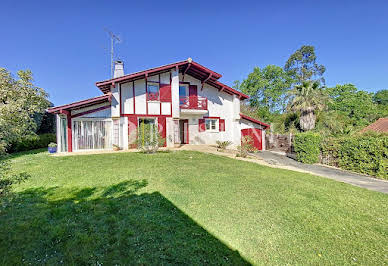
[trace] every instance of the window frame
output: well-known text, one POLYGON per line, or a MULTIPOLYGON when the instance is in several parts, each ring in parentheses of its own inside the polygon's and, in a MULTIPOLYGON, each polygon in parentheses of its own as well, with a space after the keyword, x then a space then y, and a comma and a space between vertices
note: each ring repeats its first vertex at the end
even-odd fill
POLYGON ((155 81, 147 81, 147 101, 160 101, 160 83, 155 81), (154 86, 157 87, 157 92, 155 94, 157 95, 156 99, 154 98, 150 99, 150 86, 154 86))
POLYGON ((205 122, 205 132, 220 132, 219 129, 219 118, 203 118, 205 119, 204 124, 205 122), (207 125, 208 124, 207 121, 214 121, 214 127, 215 127, 213 130, 212 126, 212 122, 210 122, 210 127, 208 130, 207 125))

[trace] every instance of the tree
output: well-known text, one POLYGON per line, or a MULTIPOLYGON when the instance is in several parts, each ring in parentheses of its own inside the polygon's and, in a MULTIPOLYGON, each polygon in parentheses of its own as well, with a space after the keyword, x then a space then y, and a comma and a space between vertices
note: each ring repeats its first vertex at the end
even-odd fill
POLYGON ((373 101, 378 104, 381 105, 388 105, 388 90, 386 89, 382 90, 380 90, 376 92, 373 96, 373 101))
POLYGON ((33 85, 32 71, 19 71, 18 74, 19 79, 15 81, 10 72, 3 68, 0 68, 0 149, 5 150, 11 142, 15 141, 22 136, 33 134, 37 128, 37 125, 35 119, 36 114, 43 114, 45 109, 49 106, 49 102, 47 99, 47 93, 42 89, 33 85))
POLYGON ((375 120, 377 117, 377 107, 372 98, 373 94, 362 90, 358 90, 353 84, 346 84, 342 85, 337 85, 334 87, 326 89, 326 93, 331 100, 328 104, 329 111, 335 111, 349 118, 349 122, 354 126, 359 127, 364 126, 375 120))
POLYGON ((23 136, 34 134, 37 127, 35 119, 36 114, 43 113, 48 106, 47 95, 44 90, 33 85, 32 73, 29 71, 19 71, 18 74, 19 79, 15 81, 10 72, 3 68, 0 68, 0 196, 4 196, 8 194, 12 185, 16 182, 20 182, 27 177, 27 173, 15 174, 11 174, 9 163, 5 159, 6 151, 9 145, 23 136))
POLYGON ((296 79, 297 84, 301 84, 306 81, 310 80, 314 80, 320 82, 325 83, 323 76, 326 69, 323 65, 318 65, 316 62, 315 48, 312 46, 304 45, 294 53, 290 56, 285 65, 284 69, 295 81, 296 79))
POLYGON ((305 131, 314 129, 316 120, 317 111, 321 110, 325 107, 325 103, 326 99, 322 89, 319 83, 310 81, 303 81, 301 85, 296 85, 292 91, 290 92, 293 97, 289 106, 290 110, 296 112, 300 113, 299 123, 301 128, 305 131))
POLYGON ((263 112, 268 112, 272 113, 285 111, 287 104, 287 92, 290 88, 293 81, 291 78, 281 67, 273 65, 269 65, 262 69, 255 67, 252 73, 249 74, 247 78, 240 84, 236 83, 234 84, 239 85, 239 89, 250 96, 250 105, 263 108, 263 112))

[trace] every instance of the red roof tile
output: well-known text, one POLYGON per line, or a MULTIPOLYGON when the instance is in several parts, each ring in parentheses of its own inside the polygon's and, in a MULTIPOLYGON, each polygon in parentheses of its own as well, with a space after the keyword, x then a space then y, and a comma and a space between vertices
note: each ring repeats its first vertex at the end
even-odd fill
POLYGON ((363 129, 361 132, 372 131, 380 132, 384 132, 388 133, 388 117, 384 117, 386 118, 381 118, 376 121, 363 129))

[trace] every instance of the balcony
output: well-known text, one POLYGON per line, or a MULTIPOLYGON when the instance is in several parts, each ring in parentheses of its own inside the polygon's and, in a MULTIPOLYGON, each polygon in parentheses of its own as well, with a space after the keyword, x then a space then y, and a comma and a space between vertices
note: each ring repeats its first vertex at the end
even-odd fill
POLYGON ((196 96, 181 96, 180 99, 180 107, 181 113, 182 113, 202 114, 207 113, 208 105, 208 101, 206 97, 196 96))

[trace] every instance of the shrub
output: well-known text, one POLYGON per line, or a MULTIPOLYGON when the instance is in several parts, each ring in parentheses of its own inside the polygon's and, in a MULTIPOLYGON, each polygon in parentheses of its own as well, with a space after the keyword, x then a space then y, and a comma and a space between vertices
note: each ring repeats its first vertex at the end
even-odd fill
POLYGON ((388 179, 388 136, 370 136, 366 135, 364 136, 355 136, 343 138, 340 140, 340 144, 338 152, 338 166, 341 168, 382 178, 384 179, 388 179))
POLYGON ((160 135, 158 131, 158 129, 156 125, 152 124, 141 123, 139 126, 138 130, 137 139, 137 146, 142 152, 147 153, 155 153, 158 149, 159 147, 164 146, 165 141, 160 135))
POLYGON ((44 148, 48 147, 48 144, 56 141, 56 135, 54 134, 49 133, 45 134, 37 135, 26 136, 20 139, 16 142, 11 144, 10 149, 9 147, 8 152, 16 152, 32 150, 33 149, 44 148))
POLYGON ((256 150, 253 144, 253 140, 251 136, 244 136, 241 141, 241 145, 237 147, 238 150, 237 157, 241 157, 245 158, 248 156, 249 152, 253 152, 256 151, 256 150))
POLYGON ((223 151, 224 150, 233 142, 230 141, 216 141, 217 147, 219 149, 223 151))
POLYGON ((384 179, 388 179, 388 135, 371 133, 352 136, 346 136, 339 138, 333 138, 325 139, 321 144, 321 162, 325 164, 336 166, 344 169, 379 177, 384 179))
POLYGON ((295 135, 293 140, 294 152, 295 150, 297 160, 304 163, 310 163, 308 164, 316 163, 319 161, 321 137, 317 134, 309 132, 305 132, 307 133, 302 133, 295 135))

